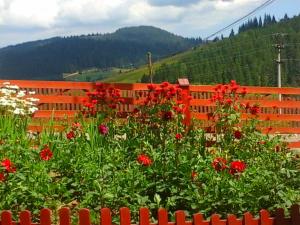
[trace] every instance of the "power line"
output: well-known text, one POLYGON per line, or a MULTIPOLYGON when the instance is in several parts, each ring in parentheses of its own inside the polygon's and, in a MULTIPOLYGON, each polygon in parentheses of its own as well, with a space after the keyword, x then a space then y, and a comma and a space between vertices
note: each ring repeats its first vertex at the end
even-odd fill
POLYGON ((242 21, 247 18, 253 14, 257 11, 260 10, 276 1, 277 0, 268 0, 262 4, 254 9, 244 16, 238 19, 232 23, 225 27, 210 35, 203 39, 206 40, 216 35, 217 34, 222 32, 242 21))

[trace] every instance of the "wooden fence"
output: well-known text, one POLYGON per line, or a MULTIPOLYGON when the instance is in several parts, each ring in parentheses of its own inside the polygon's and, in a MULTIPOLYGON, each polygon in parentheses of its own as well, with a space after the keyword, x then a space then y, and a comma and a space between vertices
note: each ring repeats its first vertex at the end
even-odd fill
MULTIPOLYGON (((260 127, 264 132, 287 134, 295 134, 300 136, 300 88, 286 88, 264 87, 257 87, 245 86, 247 93, 243 102, 258 103, 262 109, 258 116, 259 120, 261 120, 260 127), (282 94, 282 100, 278 101, 278 94, 282 94)), ((82 104, 83 100, 87 99, 86 93, 95 89, 95 83, 87 82, 42 81, 8 80, 11 84, 17 85, 23 89, 29 91, 35 91, 36 93, 33 97, 40 99, 39 104, 39 110, 35 113, 34 118, 49 118, 52 116, 55 118, 65 118, 63 117, 73 118, 78 111, 82 109, 82 104)), ((210 100, 213 94, 215 86, 209 85, 189 85, 188 82, 182 82, 181 87, 186 94, 193 96, 192 100, 185 99, 185 104, 189 106, 185 112, 186 116, 186 122, 188 122, 193 118, 200 120, 204 126, 208 126, 208 113, 213 112, 215 108, 214 104, 210 100)), ((134 83, 136 84, 105 84, 106 87, 114 87, 120 89, 122 97, 125 99, 125 103, 120 106, 119 110, 126 112, 132 111, 135 106, 141 102, 138 99, 141 93, 147 93, 147 84, 134 83)), ((295 148, 300 148, 300 140, 296 139, 297 140, 290 143, 290 147, 295 148)), ((31 129, 36 130, 41 126, 31 126, 31 129)), ((247 119, 248 115, 243 113, 242 118, 247 119)), ((7 80, 0 80, 0 84, 7 81, 7 80)))
MULTIPOLYGON (((186 215, 184 211, 175 211, 175 222, 169 222, 169 216, 167 210, 163 209, 159 209, 157 215, 157 223, 152 223, 149 210, 146 208, 141 208, 139 211, 139 225, 300 225, 300 218, 299 205, 293 205, 291 209, 289 217, 285 217, 283 208, 276 210, 274 216, 271 216, 267 210, 261 210, 258 218, 252 216, 248 211, 242 218, 238 218, 234 215, 228 215, 227 218, 222 219, 218 214, 213 214, 210 218, 210 220, 205 220, 201 213, 193 214, 191 220, 186 220, 186 215)), ((47 209, 42 209, 40 212, 40 216, 39 223, 32 223, 32 220, 30 211, 22 211, 19 215, 19 221, 12 221, 12 213, 9 211, 2 211, 1 216, 1 225, 51 225, 53 218, 51 210, 47 209)), ((63 208, 58 211, 59 225, 72 225, 71 216, 71 210, 68 208, 63 208)), ((92 225, 89 209, 82 209, 78 211, 78 225, 92 225)), ((107 208, 100 209, 100 225, 110 225, 114 224, 112 221, 112 215, 111 210, 107 208)), ((131 219, 130 210, 127 208, 121 208, 119 213, 120 225, 131 225, 131 219)))

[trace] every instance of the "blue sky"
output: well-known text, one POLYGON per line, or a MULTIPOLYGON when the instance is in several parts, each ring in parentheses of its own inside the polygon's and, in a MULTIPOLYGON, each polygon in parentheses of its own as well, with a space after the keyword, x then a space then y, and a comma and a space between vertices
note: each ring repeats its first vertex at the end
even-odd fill
MULTIPOLYGON (((40 39, 49 38, 55 36, 64 36, 85 34, 92 33, 103 33, 112 32, 119 28, 127 26, 148 25, 156 26, 174 33, 187 37, 205 37, 236 20, 267 0, 0 0, 0 47, 40 39)), ((277 0, 269 6, 260 11, 255 15, 273 14, 278 18, 282 18, 286 12, 291 17, 300 13, 300 0, 277 0)))

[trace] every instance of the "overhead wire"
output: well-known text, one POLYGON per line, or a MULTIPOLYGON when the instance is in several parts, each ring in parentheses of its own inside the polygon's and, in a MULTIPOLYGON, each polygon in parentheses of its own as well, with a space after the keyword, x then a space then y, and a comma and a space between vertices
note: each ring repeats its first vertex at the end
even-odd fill
POLYGON ((256 12, 262 9, 276 1, 277 0, 268 0, 264 2, 264 3, 252 10, 248 13, 240 18, 236 20, 230 24, 219 30, 210 35, 205 38, 204 39, 204 40, 208 40, 209 38, 213 37, 217 34, 227 30, 228 29, 242 21, 254 14, 256 12))

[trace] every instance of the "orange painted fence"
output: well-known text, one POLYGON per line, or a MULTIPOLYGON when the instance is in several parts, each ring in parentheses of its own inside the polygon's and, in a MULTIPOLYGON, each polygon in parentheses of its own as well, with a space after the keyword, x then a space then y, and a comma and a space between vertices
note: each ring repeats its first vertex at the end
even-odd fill
MULTIPOLYGON (((193 215, 191 220, 186 220, 186 216, 184 211, 175 211, 175 222, 169 222, 168 213, 165 209, 159 209, 157 215, 157 223, 152 223, 150 217, 150 211, 146 208, 141 208, 139 212, 139 225, 300 225, 300 218, 299 205, 292 205, 289 217, 285 217, 283 209, 277 209, 273 218, 267 210, 260 210, 260 218, 255 218, 248 212, 244 214, 243 218, 238 218, 234 215, 228 215, 227 218, 221 219, 219 215, 215 214, 211 215, 210 220, 205 220, 202 214, 198 213, 193 215)), ((51 225, 53 219, 51 210, 47 209, 42 209, 40 212, 40 218, 39 223, 32 223, 31 213, 28 211, 24 211, 19 214, 19 221, 17 222, 12 220, 12 215, 10 211, 2 211, 1 216, 1 225, 51 225)), ((60 209, 58 214, 59 220, 59 225, 72 225, 71 216, 71 210, 67 208, 60 209)), ((110 225, 114 224, 112 221, 112 214, 110 209, 106 208, 102 208, 100 211, 100 225, 110 225)), ((78 211, 78 225, 92 225, 90 215, 90 211, 87 209, 82 209, 78 211)), ((120 221, 120 225, 131 225, 131 219, 130 210, 127 208, 121 208, 119 213, 120 221)))
MULTIPOLYGON (((244 102, 258 103, 262 109, 258 116, 261 121, 260 126, 262 130, 272 133, 278 132, 284 134, 300 134, 300 88, 286 88, 264 87, 254 87, 246 86, 247 92, 244 102), (282 101, 277 100, 280 93, 282 96, 282 101)), ((34 118, 49 118, 52 116, 55 118, 74 117, 78 111, 82 109, 82 101, 87 98, 86 93, 95 89, 95 83, 87 82, 42 81, 34 81, 10 80, 9 82, 16 85, 28 91, 35 91, 36 93, 34 97, 40 99, 39 104, 39 110, 35 113, 34 118)), ((185 113, 187 123, 193 118, 200 120, 204 126, 208 126, 208 113, 213 112, 215 107, 210 100, 214 91, 215 86, 209 85, 188 85, 188 83, 184 83, 181 88, 193 97, 192 100, 185 99, 185 104, 189 105, 185 113)), ((125 103, 120 106, 119 110, 126 112, 132 111, 136 105, 140 104, 139 97, 141 93, 147 94, 147 84, 134 83, 136 84, 105 84, 106 87, 114 87, 120 89, 122 97, 125 99, 125 103)), ((290 147, 296 147, 300 148, 300 139, 291 143, 290 147)), ((243 120, 248 118, 248 114, 242 114, 243 120)), ((1 84, 7 80, 0 80, 1 84)), ((32 127, 32 129, 37 129, 37 127, 32 127)))

